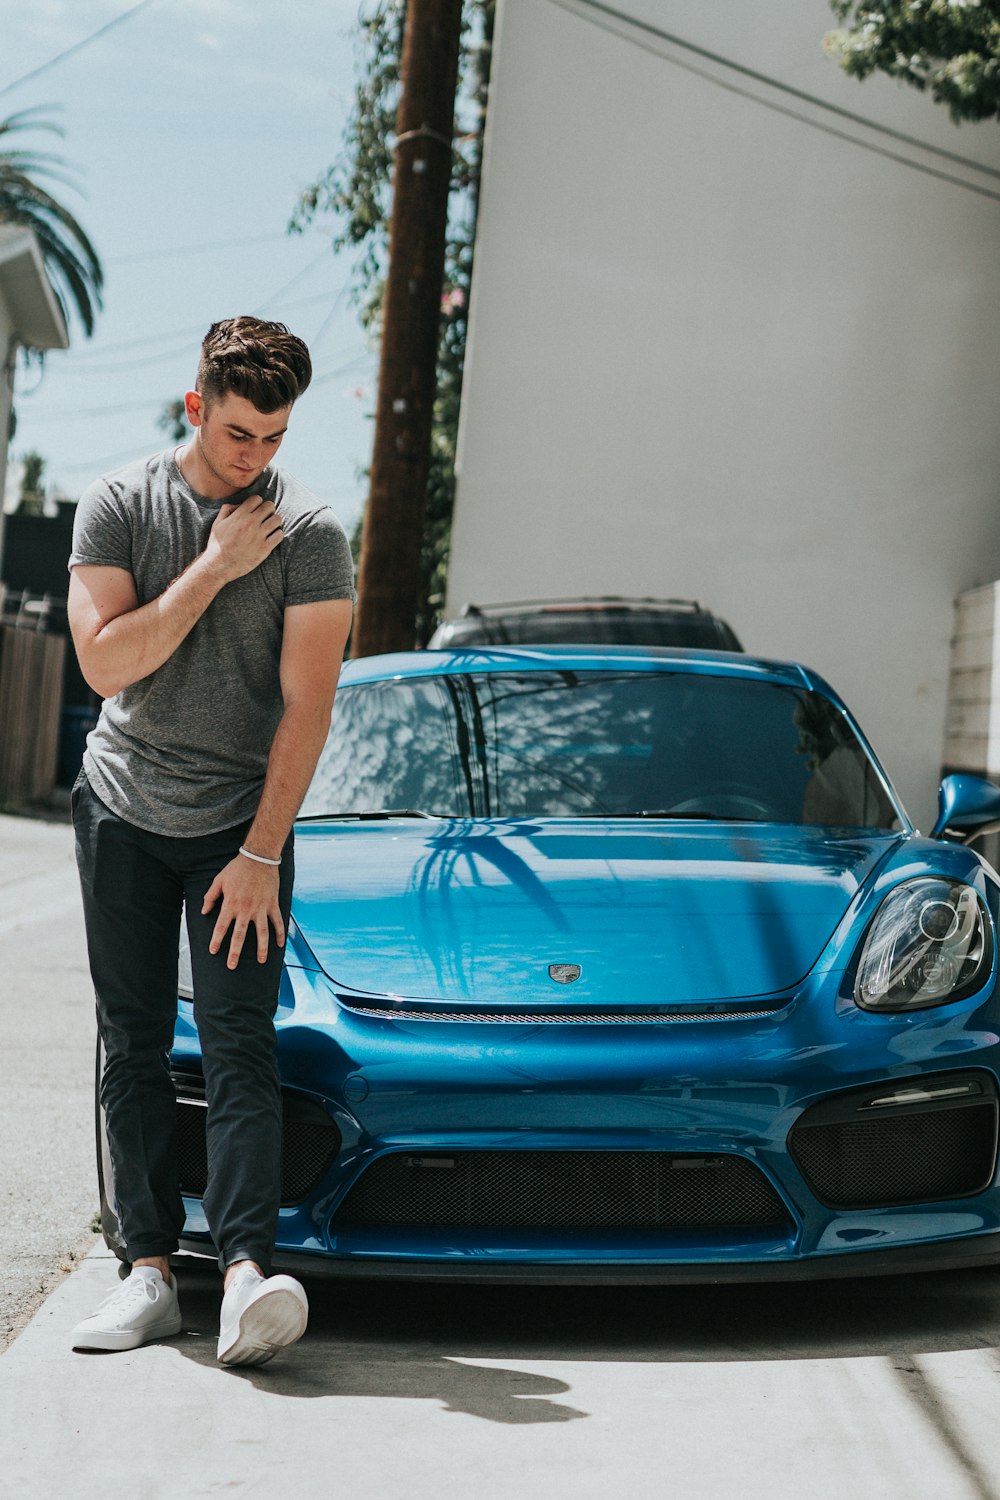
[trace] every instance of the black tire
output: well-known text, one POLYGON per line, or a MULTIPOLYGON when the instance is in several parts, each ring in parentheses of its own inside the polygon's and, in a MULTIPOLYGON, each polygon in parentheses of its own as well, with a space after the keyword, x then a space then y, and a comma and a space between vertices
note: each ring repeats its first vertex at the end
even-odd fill
POLYGON ((126 1247, 122 1236, 115 1205, 113 1172, 104 1113, 100 1098, 100 1088, 104 1065, 104 1053, 103 1042, 98 1037, 96 1057, 95 1106, 96 1147, 101 1227, 106 1246, 123 1262, 127 1263, 126 1247))

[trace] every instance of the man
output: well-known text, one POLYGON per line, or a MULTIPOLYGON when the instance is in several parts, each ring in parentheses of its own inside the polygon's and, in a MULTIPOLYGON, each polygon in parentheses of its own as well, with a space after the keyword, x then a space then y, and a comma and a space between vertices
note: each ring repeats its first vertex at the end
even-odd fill
POLYGON ((168 1067, 177 1003, 177 951, 182 907, 186 915, 207 1098, 208 1183, 203 1204, 225 1278, 218 1355, 224 1364, 261 1363, 303 1334, 308 1316, 305 1292, 291 1277, 268 1275, 280 1198, 281 1105, 273 1027, 293 876, 292 825, 326 737, 354 600, 349 546, 332 512, 272 461, 312 371, 306 346, 282 325, 243 316, 213 325, 203 343, 195 389, 184 398, 193 436, 186 446, 128 466, 94 483, 79 501, 70 563, 69 620, 83 674, 105 701, 72 797, 91 968, 106 1061, 101 1090, 113 1165, 117 1208, 132 1273, 73 1333, 75 1349, 127 1349, 181 1331, 181 1316, 169 1262, 184 1221, 177 1171, 174 1097, 168 1067))

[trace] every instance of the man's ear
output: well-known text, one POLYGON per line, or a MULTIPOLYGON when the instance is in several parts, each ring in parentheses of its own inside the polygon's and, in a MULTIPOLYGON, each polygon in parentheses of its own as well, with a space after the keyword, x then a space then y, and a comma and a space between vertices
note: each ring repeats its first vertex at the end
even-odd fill
POLYGON ((187 391, 184 398, 185 409, 188 422, 192 428, 197 428, 202 425, 205 413, 205 401, 198 391, 187 391))

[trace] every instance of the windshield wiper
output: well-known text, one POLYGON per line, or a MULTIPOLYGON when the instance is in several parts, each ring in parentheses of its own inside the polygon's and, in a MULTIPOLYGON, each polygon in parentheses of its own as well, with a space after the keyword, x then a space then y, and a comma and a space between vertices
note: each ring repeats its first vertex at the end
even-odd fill
MULTIPOLYGON (((723 814, 716 812, 692 810, 688 811, 644 809, 630 812, 618 812, 602 815, 618 819, 687 820, 706 820, 724 822, 745 822, 756 823, 770 820, 740 815, 723 814)), ((582 816, 594 816, 589 813, 582 816)))
POLYGON ((317 813, 300 816, 296 821, 349 821, 386 820, 396 818, 414 818, 435 820, 452 815, 432 814, 422 810, 412 809, 368 809, 355 811, 332 813, 317 813))

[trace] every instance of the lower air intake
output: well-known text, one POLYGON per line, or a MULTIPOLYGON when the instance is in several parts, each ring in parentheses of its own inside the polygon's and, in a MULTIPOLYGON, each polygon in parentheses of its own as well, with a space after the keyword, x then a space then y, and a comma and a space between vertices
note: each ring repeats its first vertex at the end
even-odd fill
POLYGON ((700 1156, 653 1152, 525 1151, 482 1151, 412 1154, 397 1152, 380 1158, 365 1170, 334 1216, 335 1228, 580 1230, 785 1231, 789 1213, 776 1192, 754 1163, 732 1155, 700 1156))
POLYGON ((970 1102, 917 1109, 904 1108, 864 1117, 855 1109, 850 1118, 810 1120, 820 1111, 807 1112, 788 1137, 791 1154, 812 1192, 827 1207, 865 1209, 967 1197, 983 1191, 992 1182, 997 1154, 997 1099, 983 1098, 970 1102))
MULTIPOLYGON (((324 1109, 314 1101, 283 1091, 281 1206, 291 1206, 304 1200, 320 1181, 340 1148, 341 1138, 336 1125, 324 1109)), ((203 1197, 207 1182, 206 1110, 201 1082, 175 1076, 175 1086, 178 1090, 177 1111, 179 1171, 182 1194, 194 1198, 203 1197)))

